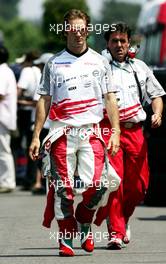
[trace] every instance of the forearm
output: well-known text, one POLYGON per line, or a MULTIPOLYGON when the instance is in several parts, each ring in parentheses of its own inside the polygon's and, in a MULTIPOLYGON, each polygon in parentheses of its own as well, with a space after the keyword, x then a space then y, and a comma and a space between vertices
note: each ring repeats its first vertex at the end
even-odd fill
POLYGON ((161 97, 158 97, 152 100, 152 105, 153 115, 151 117, 151 126, 152 128, 156 128, 160 126, 162 122, 162 116, 163 106, 163 102, 161 97))
POLYGON ((156 97, 158 98, 154 98, 152 101, 152 109, 154 114, 157 114, 162 115, 163 107, 163 102, 161 97, 156 97))
POLYGON ((118 131, 120 132, 119 116, 119 112, 117 104, 116 98, 114 93, 107 93, 109 94, 105 95, 105 103, 108 116, 109 119, 111 124, 112 128, 114 128, 118 131))
POLYGON ((34 126, 33 138, 39 138, 40 133, 42 129, 46 119, 48 115, 51 102, 51 97, 49 96, 41 96, 37 104, 36 109, 35 128, 34 126))
POLYGON ((35 107, 36 106, 36 102, 32 100, 27 101, 29 100, 18 100, 18 104, 22 106, 31 106, 35 107))
POLYGON ((114 93, 109 93, 105 95, 105 103, 107 112, 111 125, 112 129, 111 134, 111 136, 108 143, 107 149, 110 150, 111 150, 111 155, 114 156, 118 151, 120 144, 120 130, 119 117, 119 113, 116 98, 114 93))

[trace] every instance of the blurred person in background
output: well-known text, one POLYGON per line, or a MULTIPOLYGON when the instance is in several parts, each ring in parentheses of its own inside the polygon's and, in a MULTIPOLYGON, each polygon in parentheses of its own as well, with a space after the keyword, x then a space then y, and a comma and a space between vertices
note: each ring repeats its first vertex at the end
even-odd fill
MULTIPOLYGON (((25 154, 25 150, 22 147, 21 141, 19 135, 18 124, 17 127, 16 132, 12 133, 11 140, 11 147, 14 158, 15 167, 16 177, 16 184, 18 185, 22 184, 23 180, 24 179, 27 165, 27 158, 25 154)), ((19 79, 21 72, 23 68, 23 63, 25 60, 25 55, 24 53, 21 57, 17 58, 16 58, 14 63, 9 64, 9 66, 13 72, 17 83, 19 79)), ((19 112, 19 111, 17 111, 17 117, 19 112)), ((17 124, 18 122, 18 117, 17 119, 17 124)), ((18 110, 18 108, 16 109, 18 110)))
MULTIPOLYGON (((34 184, 32 188, 32 193, 35 194, 45 194, 46 192, 46 184, 45 179, 43 179, 41 172, 42 165, 42 161, 40 160, 36 160, 38 161, 33 161, 37 163, 37 168, 35 180, 34 184)), ((41 74, 45 65, 48 61, 54 54, 50 53, 43 53, 38 59, 34 60, 34 65, 35 65, 40 68, 41 74)), ((41 143, 48 133, 50 127, 49 120, 48 118, 45 123, 41 132, 40 137, 41 143)), ((37 88, 39 87, 36 87, 36 90, 33 99, 34 103, 37 104, 38 99, 39 101, 40 96, 37 92, 37 88)), ((32 118, 32 131, 34 127, 34 126, 36 109, 36 105, 34 109, 33 107, 32 118)))
POLYGON ((28 151, 28 147, 30 144, 32 137, 32 132, 31 128, 32 122, 32 114, 33 110, 36 105, 36 103, 33 99, 36 89, 40 81, 41 76, 41 72, 39 68, 33 65, 33 61, 38 58, 39 55, 38 52, 32 51, 26 53, 24 59, 22 63, 22 70, 17 84, 18 92, 18 119, 17 124, 19 133, 19 137, 17 140, 19 144, 19 149, 25 149, 25 154, 27 158, 27 165, 24 179, 23 180, 23 186, 22 190, 31 190, 35 177, 37 168, 36 163, 32 162, 33 161, 29 158, 28 151))
POLYGON ((15 77, 12 71, 7 64, 9 56, 8 50, 2 46, 0 48, 0 193, 10 192, 14 189, 16 185, 15 176, 15 171, 14 162, 11 150, 10 143, 11 137, 10 133, 16 129, 16 121, 17 99, 17 89, 15 77))
MULTIPOLYGON (((121 22, 116 23, 115 30, 109 29, 111 30, 105 32, 105 39, 107 43, 107 49, 103 51, 103 55, 108 59, 112 75, 112 84, 117 90, 116 94, 120 115, 120 127, 121 131, 120 140, 120 147, 118 153, 114 157, 109 155, 110 162, 117 172, 121 179, 120 189, 110 195, 109 212, 107 224, 109 235, 108 249, 121 249, 123 245, 129 243, 130 239, 130 231, 129 220, 134 211, 135 207, 140 204, 143 200, 148 187, 149 177, 149 172, 147 156, 147 143, 143 131, 142 123, 146 118, 146 114, 143 108, 143 105, 148 97, 152 102, 152 107, 153 113, 151 117, 151 127, 156 128, 161 125, 161 121, 163 108, 163 104, 161 96, 165 95, 165 92, 148 67, 144 62, 133 57, 133 54, 130 54, 131 31, 127 24, 121 22)), ((101 122, 101 128, 106 128, 111 129, 107 114, 101 122)), ((109 139, 109 135, 102 135, 107 145, 109 139)))
POLYGON ((16 58, 14 63, 10 64, 10 67, 14 73, 16 80, 17 83, 20 77, 21 72, 23 68, 23 64, 25 60, 26 56, 24 53, 21 57, 17 58, 16 58))

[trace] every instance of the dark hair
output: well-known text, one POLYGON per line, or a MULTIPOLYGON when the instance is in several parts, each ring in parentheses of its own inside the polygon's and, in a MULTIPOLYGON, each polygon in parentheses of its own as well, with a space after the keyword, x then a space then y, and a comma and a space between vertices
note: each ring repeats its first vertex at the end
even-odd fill
POLYGON ((128 41, 131 37, 131 30, 130 28, 126 23, 122 22, 116 22, 118 23, 113 23, 109 29, 109 30, 105 32, 104 37, 107 42, 109 41, 110 35, 114 33, 114 32, 127 33, 128 39, 128 41))
POLYGON ((39 56, 39 52, 35 51, 30 51, 26 53, 25 56, 25 61, 28 62, 32 62, 38 58, 39 56))
POLYGON ((71 9, 65 13, 64 18, 64 23, 67 23, 68 25, 69 21, 70 20, 78 18, 82 19, 86 21, 86 25, 87 27, 89 23, 90 25, 90 17, 84 12, 80 10, 76 9, 71 9))
POLYGON ((9 57, 9 53, 6 47, 2 46, 0 46, 0 64, 7 62, 9 57))

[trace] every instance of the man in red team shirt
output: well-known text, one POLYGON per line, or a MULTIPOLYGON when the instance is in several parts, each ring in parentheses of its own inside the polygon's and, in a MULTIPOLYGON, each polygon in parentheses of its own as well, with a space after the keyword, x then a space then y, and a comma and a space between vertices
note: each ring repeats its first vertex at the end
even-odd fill
MULTIPOLYGON (((105 33, 105 39, 107 43, 107 49, 103 51, 103 55, 108 59, 112 75, 111 79, 113 87, 116 89, 116 96, 118 104, 120 117, 120 128, 121 132, 120 139, 120 147, 118 153, 114 156, 109 155, 110 162, 116 170, 121 179, 120 189, 110 195, 108 223, 109 240, 108 249, 121 249, 124 243, 129 243, 130 239, 130 232, 128 223, 130 217, 133 213, 135 208, 144 198, 148 186, 149 174, 147 156, 147 146, 146 139, 143 132, 142 123, 146 118, 146 114, 142 106, 148 97, 152 102, 152 107, 153 113, 151 117, 151 124, 152 128, 158 128, 161 124, 163 105, 161 96, 165 94, 164 90, 156 79, 151 71, 144 62, 135 58, 130 58, 129 55, 131 32, 130 28, 125 23, 121 22, 116 24, 115 31, 110 30, 105 33)), ((101 129, 106 128, 110 129, 110 123, 106 114, 101 123, 101 129)), ((107 145, 109 139, 109 135, 102 135, 107 145)))

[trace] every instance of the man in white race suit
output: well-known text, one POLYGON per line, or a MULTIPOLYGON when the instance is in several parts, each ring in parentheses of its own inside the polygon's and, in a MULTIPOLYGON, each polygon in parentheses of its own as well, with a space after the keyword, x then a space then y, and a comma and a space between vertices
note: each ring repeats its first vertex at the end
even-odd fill
POLYGON ((117 152, 119 147, 119 118, 118 110, 113 88, 111 85, 109 64, 106 59, 87 46, 88 27, 90 20, 87 14, 79 10, 72 9, 67 12, 64 17, 64 32, 67 42, 67 47, 62 51, 51 58, 45 66, 40 85, 38 91, 41 96, 37 105, 37 112, 34 132, 32 142, 30 148, 30 155, 34 160, 39 154, 39 149, 40 145, 39 136, 48 112, 51 124, 50 135, 45 145, 45 149, 49 150, 51 167, 51 175, 55 181, 55 215, 59 228, 59 254, 62 256, 73 256, 74 254, 72 243, 74 233, 77 229, 77 222, 79 223, 81 234, 81 247, 88 252, 93 252, 94 246, 91 231, 91 225, 95 211, 103 195, 103 188, 96 188, 101 181, 105 168, 105 148, 101 139, 97 131, 98 123, 103 119, 103 113, 102 94, 105 98, 107 110, 114 132, 109 141, 108 147, 114 156, 117 152), (74 200, 73 180, 76 167, 86 190, 82 194, 84 199, 78 205, 74 214, 73 204, 74 200), (57 135, 56 141, 52 139, 57 135))

